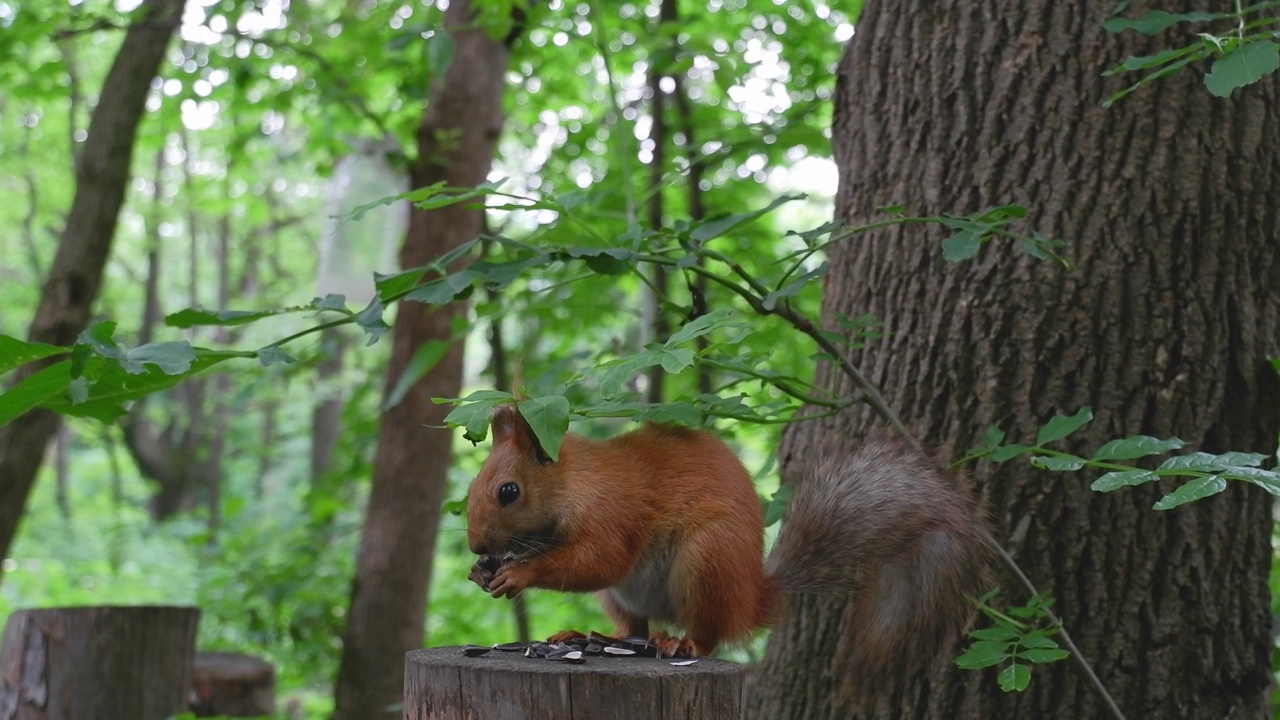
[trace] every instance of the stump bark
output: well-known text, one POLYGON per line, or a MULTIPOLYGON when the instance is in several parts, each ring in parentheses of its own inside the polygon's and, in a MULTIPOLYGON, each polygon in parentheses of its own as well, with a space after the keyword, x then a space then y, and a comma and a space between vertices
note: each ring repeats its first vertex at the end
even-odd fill
POLYGON ((526 658, 517 653, 492 652, 482 657, 464 657, 459 646, 412 651, 405 658, 405 720, 439 720, 470 717, 498 720, 583 720, 599 718, 628 718, 632 720, 736 720, 740 718, 745 667, 727 661, 704 658, 689 666, 673 666, 670 659, 593 656, 580 666, 557 661, 526 658))
POLYGON ((274 669, 271 663, 252 655, 216 652, 200 652, 195 655, 190 708, 197 717, 253 717, 273 715, 275 711, 274 688, 274 669))
POLYGON ((140 606, 60 608, 16 611, 8 618, 0 647, 0 720, 58 720, 77 718, 100 720, 161 720, 187 711, 199 609, 183 607, 140 606))

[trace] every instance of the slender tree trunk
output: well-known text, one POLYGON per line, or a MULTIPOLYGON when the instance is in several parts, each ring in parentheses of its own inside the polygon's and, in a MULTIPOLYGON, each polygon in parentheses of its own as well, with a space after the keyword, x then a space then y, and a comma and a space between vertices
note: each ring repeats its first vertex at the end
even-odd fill
MULTIPOLYGON (((687 190, 689 220, 696 223, 705 219, 706 212, 702 185, 706 161, 701 155, 695 136, 696 131, 691 103, 681 78, 678 74, 672 78, 675 84, 674 98, 679 120, 679 125, 687 168, 686 186, 687 190)), ((695 276, 691 289, 693 312, 700 315, 706 312, 705 301, 708 280, 705 275, 699 274, 695 276)), ((700 394, 710 394, 714 391, 712 368, 700 362, 697 367, 697 387, 700 394)), ((708 335, 699 335, 695 340, 696 350, 700 357, 709 347, 710 339, 708 335)), ((704 262, 700 256, 697 260, 700 267, 704 262)))
POLYGON ((22 133, 22 138, 18 148, 18 155, 23 161, 25 168, 23 179, 27 195, 27 210, 22 219, 22 237, 33 281, 40 282, 44 277, 44 271, 37 245, 35 226, 35 222, 39 209, 39 194, 33 166, 29 159, 29 152, 31 137, 35 131, 29 128, 22 133))
MULTIPOLYGON (((491 319, 489 329, 490 369, 495 390, 512 391, 507 351, 501 316, 491 319)), ((516 628, 516 637, 519 642, 528 643, 532 638, 527 597, 522 594, 510 599, 516 628)), ((500 299, 501 291, 487 286, 484 291, 487 302, 496 303, 500 299)), ((491 243, 485 240, 484 245, 486 254, 491 248, 491 243)))
MULTIPOLYGON (((403 694, 404 652, 422 645, 428 581, 451 453, 451 433, 439 428, 448 409, 430 402, 432 397, 457 395, 461 384, 462 346, 455 343, 439 364, 381 419, 372 487, 352 591, 349 618, 335 690, 336 719, 347 720, 398 716, 403 694)), ((457 1, 450 3, 445 20, 455 42, 454 58, 444 73, 433 82, 419 136, 418 156, 412 171, 413 188, 443 180, 453 186, 473 186, 485 181, 502 124, 501 106, 509 48, 471 25, 472 14, 469 2, 457 1)), ((432 211, 413 210, 400 258, 403 267, 421 266, 461 243, 477 236, 483 228, 482 212, 456 205, 432 211)), ((392 332, 392 356, 385 381, 389 393, 419 346, 431 340, 452 338, 452 319, 464 309, 461 304, 442 308, 401 303, 392 332)))
POLYGON ((55 499, 60 514, 64 521, 70 521, 72 514, 70 495, 69 460, 69 446, 71 438, 71 434, 65 423, 60 423, 54 439, 55 499))
MULTIPOLYGON (((139 21, 130 27, 105 80, 99 97, 111 99, 95 106, 76 173, 76 189, 60 244, 46 279, 28 338, 34 341, 63 345, 71 344, 88 323, 91 308, 97 296, 126 187, 137 129, 144 115, 146 98, 170 39, 181 20, 183 0, 143 0, 139 21)), ((0 558, 6 555, 16 532, 47 443, 56 431, 59 419, 52 411, 36 409, 0 428, 0 558)), ((29 365, 23 374, 40 369, 29 365)))
MULTIPOLYGON (((1078 1, 1009 3, 914 0, 894 5, 869 3, 839 70, 833 135, 840 174, 837 219, 855 225, 877 217, 876 207, 900 202, 913 214, 972 211, 1014 201, 1031 209, 1026 227, 1066 240, 1075 270, 1030 258, 999 242, 970 262, 944 263, 935 231, 887 230, 834 247, 825 298, 827 316, 873 313, 884 322, 884 337, 853 357, 925 444, 962 450, 976 445, 988 426, 999 425, 1013 442, 1034 442, 1037 427, 1053 415, 1092 405, 1096 418, 1065 446, 1087 454, 1109 439, 1138 434, 1182 438, 1190 450, 1275 452, 1280 393, 1267 357, 1276 355, 1280 312, 1280 249, 1276 246, 1280 161, 1280 78, 1273 75, 1222 100, 1206 93, 1200 72, 1188 69, 1159 81, 1106 110, 1099 103, 1126 81, 1100 77, 1127 55, 1146 55, 1189 39, 1167 35, 1149 41, 1107 34, 1100 27, 1112 6, 1078 1)), ((1162 482, 1103 495, 1089 490, 1095 475, 1046 473, 1016 461, 973 468, 988 498, 998 535, 1040 590, 1049 592, 1074 639, 1128 718, 1267 718, 1272 644, 1267 578, 1271 557, 1271 497, 1246 485, 1166 513, 1151 508, 1174 485, 1162 482)), ((886 699, 865 718, 1100 718, 1107 712, 1071 662, 1037 667, 1027 692, 1003 694, 992 671, 958 672, 943 659, 932 674, 886 690, 886 699)), ((825 701, 830 685, 817 649, 837 609, 825 604, 799 608, 771 641, 756 700, 763 717, 850 717, 825 701)), ((846 451, 875 421, 861 410, 794 429, 784 447, 784 469, 792 474, 815 457, 846 451)), ((1016 581, 1003 576, 998 604, 1026 601, 1016 581)))
MULTIPOLYGON (((667 77, 650 60, 646 81, 650 97, 650 128, 648 141, 652 144, 649 170, 647 214, 650 228, 656 231, 662 227, 665 210, 663 189, 666 168, 667 132, 667 98, 662 89, 662 80, 667 77)), ((645 325, 640 334, 642 338, 663 343, 670 334, 670 324, 663 306, 668 294, 668 274, 665 267, 656 264, 652 267, 650 285, 641 285, 642 304, 644 311, 641 321, 645 325)), ((647 403, 662 403, 666 370, 660 365, 654 365, 648 370, 645 397, 647 403)), ((661 0, 659 22, 675 20, 675 0, 661 0)))
POLYGON ((312 411, 311 461, 310 466, 312 493, 319 491, 321 478, 330 467, 332 454, 342 430, 341 415, 344 403, 341 379, 347 341, 346 337, 340 329, 330 329, 322 332, 320 343, 321 360, 317 366, 315 381, 318 387, 316 395, 319 399, 312 411))

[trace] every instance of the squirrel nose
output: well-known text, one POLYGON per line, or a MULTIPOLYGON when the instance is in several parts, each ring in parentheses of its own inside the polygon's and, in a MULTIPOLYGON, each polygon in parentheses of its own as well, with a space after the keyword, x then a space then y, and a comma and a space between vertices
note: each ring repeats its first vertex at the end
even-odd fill
POLYGON ((485 555, 489 554, 486 544, 482 541, 469 541, 469 547, 472 553, 478 555, 485 555))

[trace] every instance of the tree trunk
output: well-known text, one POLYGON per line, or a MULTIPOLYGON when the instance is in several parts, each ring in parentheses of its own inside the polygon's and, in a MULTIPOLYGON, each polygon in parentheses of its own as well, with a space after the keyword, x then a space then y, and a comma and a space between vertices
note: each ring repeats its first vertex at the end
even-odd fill
MULTIPOLYGON (((1004 428, 1010 442, 1033 442, 1037 427, 1053 415, 1092 405, 1096 418, 1063 447, 1087 454, 1109 439, 1138 434, 1182 438, 1189 450, 1274 452, 1280 396, 1267 357, 1276 353, 1280 313, 1280 258, 1276 247, 1280 159, 1276 113, 1280 78, 1272 75, 1224 100, 1209 96, 1193 68, 1160 80, 1106 110, 1099 103, 1127 81, 1100 77, 1105 68, 1188 40, 1167 35, 1146 41, 1101 30, 1109 5, 1074 2, 1005 3, 913 0, 903 5, 869 3, 839 69, 833 138, 841 176, 836 218, 852 226, 879 216, 874 208, 901 202, 910 214, 966 213, 1012 201, 1029 207, 1026 229, 1065 239, 1076 270, 1031 259, 1007 243, 984 248, 974 261, 948 265, 939 251, 940 231, 885 230, 834 247, 825 298, 826 316, 873 313, 884 322, 884 337, 852 357, 926 445, 961 450, 975 446, 990 424, 1004 428)), ((1218 496, 1163 513, 1151 507, 1173 484, 1152 484, 1108 494, 1092 493, 1088 473, 1050 474, 1018 461, 972 469, 986 494, 999 537, 1041 591, 1050 592, 1068 630, 1128 718, 1261 718, 1267 715, 1271 644, 1268 581, 1272 499, 1258 488, 1237 486, 1218 496)), ((995 683, 995 670, 962 673, 942 660, 933 674, 889 689, 879 707, 863 716, 883 718, 1097 718, 1108 713, 1070 661, 1037 667, 1027 692, 1004 694, 995 683)), ((829 690, 816 653, 796 662, 803 648, 820 648, 832 607, 806 607, 771 642, 762 677, 761 716, 848 717, 821 704, 829 690), (788 679, 805 684, 788 698, 773 691, 788 679)), ((795 428, 784 445, 785 471, 794 474, 810 457, 844 451, 876 422, 863 410, 795 428)), ((1006 571, 998 604, 1020 604, 1027 599, 1006 571)))
POLYGON ((322 331, 320 345, 320 360, 317 365, 315 379, 317 386, 314 394, 318 399, 312 410, 310 469, 310 483, 312 493, 321 490, 321 479, 330 467, 332 455, 342 431, 342 412, 345 402, 341 380, 347 341, 343 328, 322 331))
POLYGON ((53 720, 89 718, 96 720, 163 720, 187 711, 199 609, 194 608, 141 606, 64 608, 16 611, 8 619, 0 648, 0 718, 7 720, 53 720))
MULTIPOLYGON (((451 432, 440 428, 449 408, 431 403, 431 397, 456 397, 461 385, 462 345, 454 344, 438 365, 407 393, 398 405, 384 414, 380 425, 373 480, 353 587, 349 617, 335 690, 337 720, 398 717, 403 695, 404 652, 421 646, 424 638, 424 615, 435 540, 450 461, 451 432)), ((452 2, 445 21, 455 40, 454 60, 431 87, 425 116, 419 131, 419 154, 411 173, 415 189, 443 180, 452 186, 475 186, 486 179, 502 124, 501 106, 509 48, 472 26, 469 2, 452 2)), ((402 267, 421 266, 482 232, 483 212, 456 205, 432 211, 413 210, 400 258, 402 267)), ((432 340, 451 338, 453 318, 465 310, 462 305, 432 307, 402 302, 392 330, 392 354, 384 390, 389 393, 419 346, 432 340)))
MULTIPOLYGON (((99 289, 128 179, 135 135, 145 112, 145 100, 169 42, 181 19, 184 0, 144 0, 136 22, 130 26, 103 85, 100 97, 110 99, 95 106, 84 146, 76 168, 76 190, 59 247, 49 272, 29 334, 32 341, 69 346, 86 326, 99 289)), ((0 557, 6 556, 17 529, 46 446, 56 430, 59 418, 51 411, 37 408, 0 429, 0 557)), ((17 380, 41 368, 37 363, 20 369, 17 380)))

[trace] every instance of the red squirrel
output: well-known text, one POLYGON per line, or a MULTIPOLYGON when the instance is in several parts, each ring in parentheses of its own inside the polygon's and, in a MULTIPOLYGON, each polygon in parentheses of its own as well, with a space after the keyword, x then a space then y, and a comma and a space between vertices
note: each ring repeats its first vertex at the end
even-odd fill
MULTIPOLYGON (((990 542, 985 517, 966 487, 938 472, 926 459, 897 442, 875 437, 850 457, 823 463, 796 487, 767 568, 763 551, 764 517, 750 475, 732 451, 708 431, 652 424, 601 442, 566 434, 557 460, 552 462, 521 415, 510 405, 495 410, 492 451, 468 491, 468 543, 473 552, 502 565, 477 580, 495 597, 513 597, 529 587, 596 593, 618 636, 650 636, 650 620, 673 624, 687 633, 680 639, 661 632, 652 636, 661 656, 706 656, 722 643, 740 642, 776 617, 792 594, 846 594, 856 597, 852 637, 846 638, 838 661, 865 680, 926 665, 954 642, 975 615, 968 598, 986 590, 990 542)), ((565 630, 552 641, 582 634, 565 630)))

